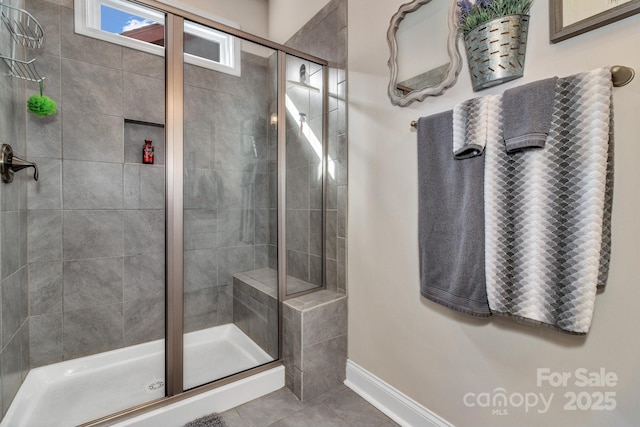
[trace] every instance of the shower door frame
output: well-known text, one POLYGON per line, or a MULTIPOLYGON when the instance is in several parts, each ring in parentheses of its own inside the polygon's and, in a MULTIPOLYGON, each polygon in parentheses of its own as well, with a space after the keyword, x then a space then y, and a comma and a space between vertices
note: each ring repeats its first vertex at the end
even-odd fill
POLYGON ((166 116, 165 120, 166 156, 166 209, 166 280, 165 397, 158 399, 88 422, 82 426, 107 426, 152 411, 282 365, 283 301, 308 293, 326 289, 325 268, 326 261, 325 228, 326 230, 328 112, 328 61, 271 41, 156 0, 128 0, 165 13, 165 90, 166 116), (276 360, 224 378, 184 391, 183 386, 184 316, 184 262, 183 255, 184 217, 183 213, 184 203, 184 150, 184 23, 185 19, 225 32, 235 37, 273 49, 277 54, 277 203, 278 217, 277 224, 278 340, 279 354, 276 360), (322 105, 322 211, 322 286, 308 291, 287 295, 286 282, 287 273, 286 220, 286 111, 285 103, 286 87, 286 58, 287 54, 321 65, 323 74, 322 105))

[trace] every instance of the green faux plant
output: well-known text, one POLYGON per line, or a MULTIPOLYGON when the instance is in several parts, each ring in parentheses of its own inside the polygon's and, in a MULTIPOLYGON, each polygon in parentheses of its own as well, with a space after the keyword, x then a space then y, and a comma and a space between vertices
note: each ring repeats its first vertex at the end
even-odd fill
POLYGON ((457 4, 459 11, 459 27, 463 33, 465 35, 477 26, 494 19, 509 15, 518 14, 528 14, 532 4, 533 0, 476 0, 474 4, 469 0, 459 0, 457 4))

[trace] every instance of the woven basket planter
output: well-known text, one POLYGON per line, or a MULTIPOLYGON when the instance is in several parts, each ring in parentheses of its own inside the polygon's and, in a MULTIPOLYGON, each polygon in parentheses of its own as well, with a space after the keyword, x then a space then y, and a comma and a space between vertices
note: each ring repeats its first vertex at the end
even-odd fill
POLYGON ((471 30, 464 38, 473 90, 477 91, 503 83, 523 76, 524 68, 529 19, 529 15, 508 15, 485 23, 471 30))

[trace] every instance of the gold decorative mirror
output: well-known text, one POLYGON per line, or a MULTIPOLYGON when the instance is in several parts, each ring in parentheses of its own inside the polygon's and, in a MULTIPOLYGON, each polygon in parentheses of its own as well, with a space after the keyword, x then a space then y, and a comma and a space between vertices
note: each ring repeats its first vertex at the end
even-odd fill
POLYGON ((396 14, 392 17, 387 34, 387 39, 390 49, 390 58, 388 63, 390 70, 390 80, 387 93, 393 105, 407 106, 416 101, 422 101, 428 96, 438 96, 455 83, 462 66, 462 60, 457 47, 458 31, 456 0, 415 0, 401 6, 396 14))

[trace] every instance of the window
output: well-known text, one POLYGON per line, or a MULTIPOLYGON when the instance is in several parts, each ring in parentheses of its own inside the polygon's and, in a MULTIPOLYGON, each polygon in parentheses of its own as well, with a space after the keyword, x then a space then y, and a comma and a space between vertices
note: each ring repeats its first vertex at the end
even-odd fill
MULTIPOLYGON (((75 0, 74 7, 76 33, 103 40, 131 48, 158 55, 164 55, 164 14, 156 10, 124 0, 75 0)), ((184 39, 185 62, 234 75, 240 75, 240 41, 231 35, 185 20, 184 39)))

